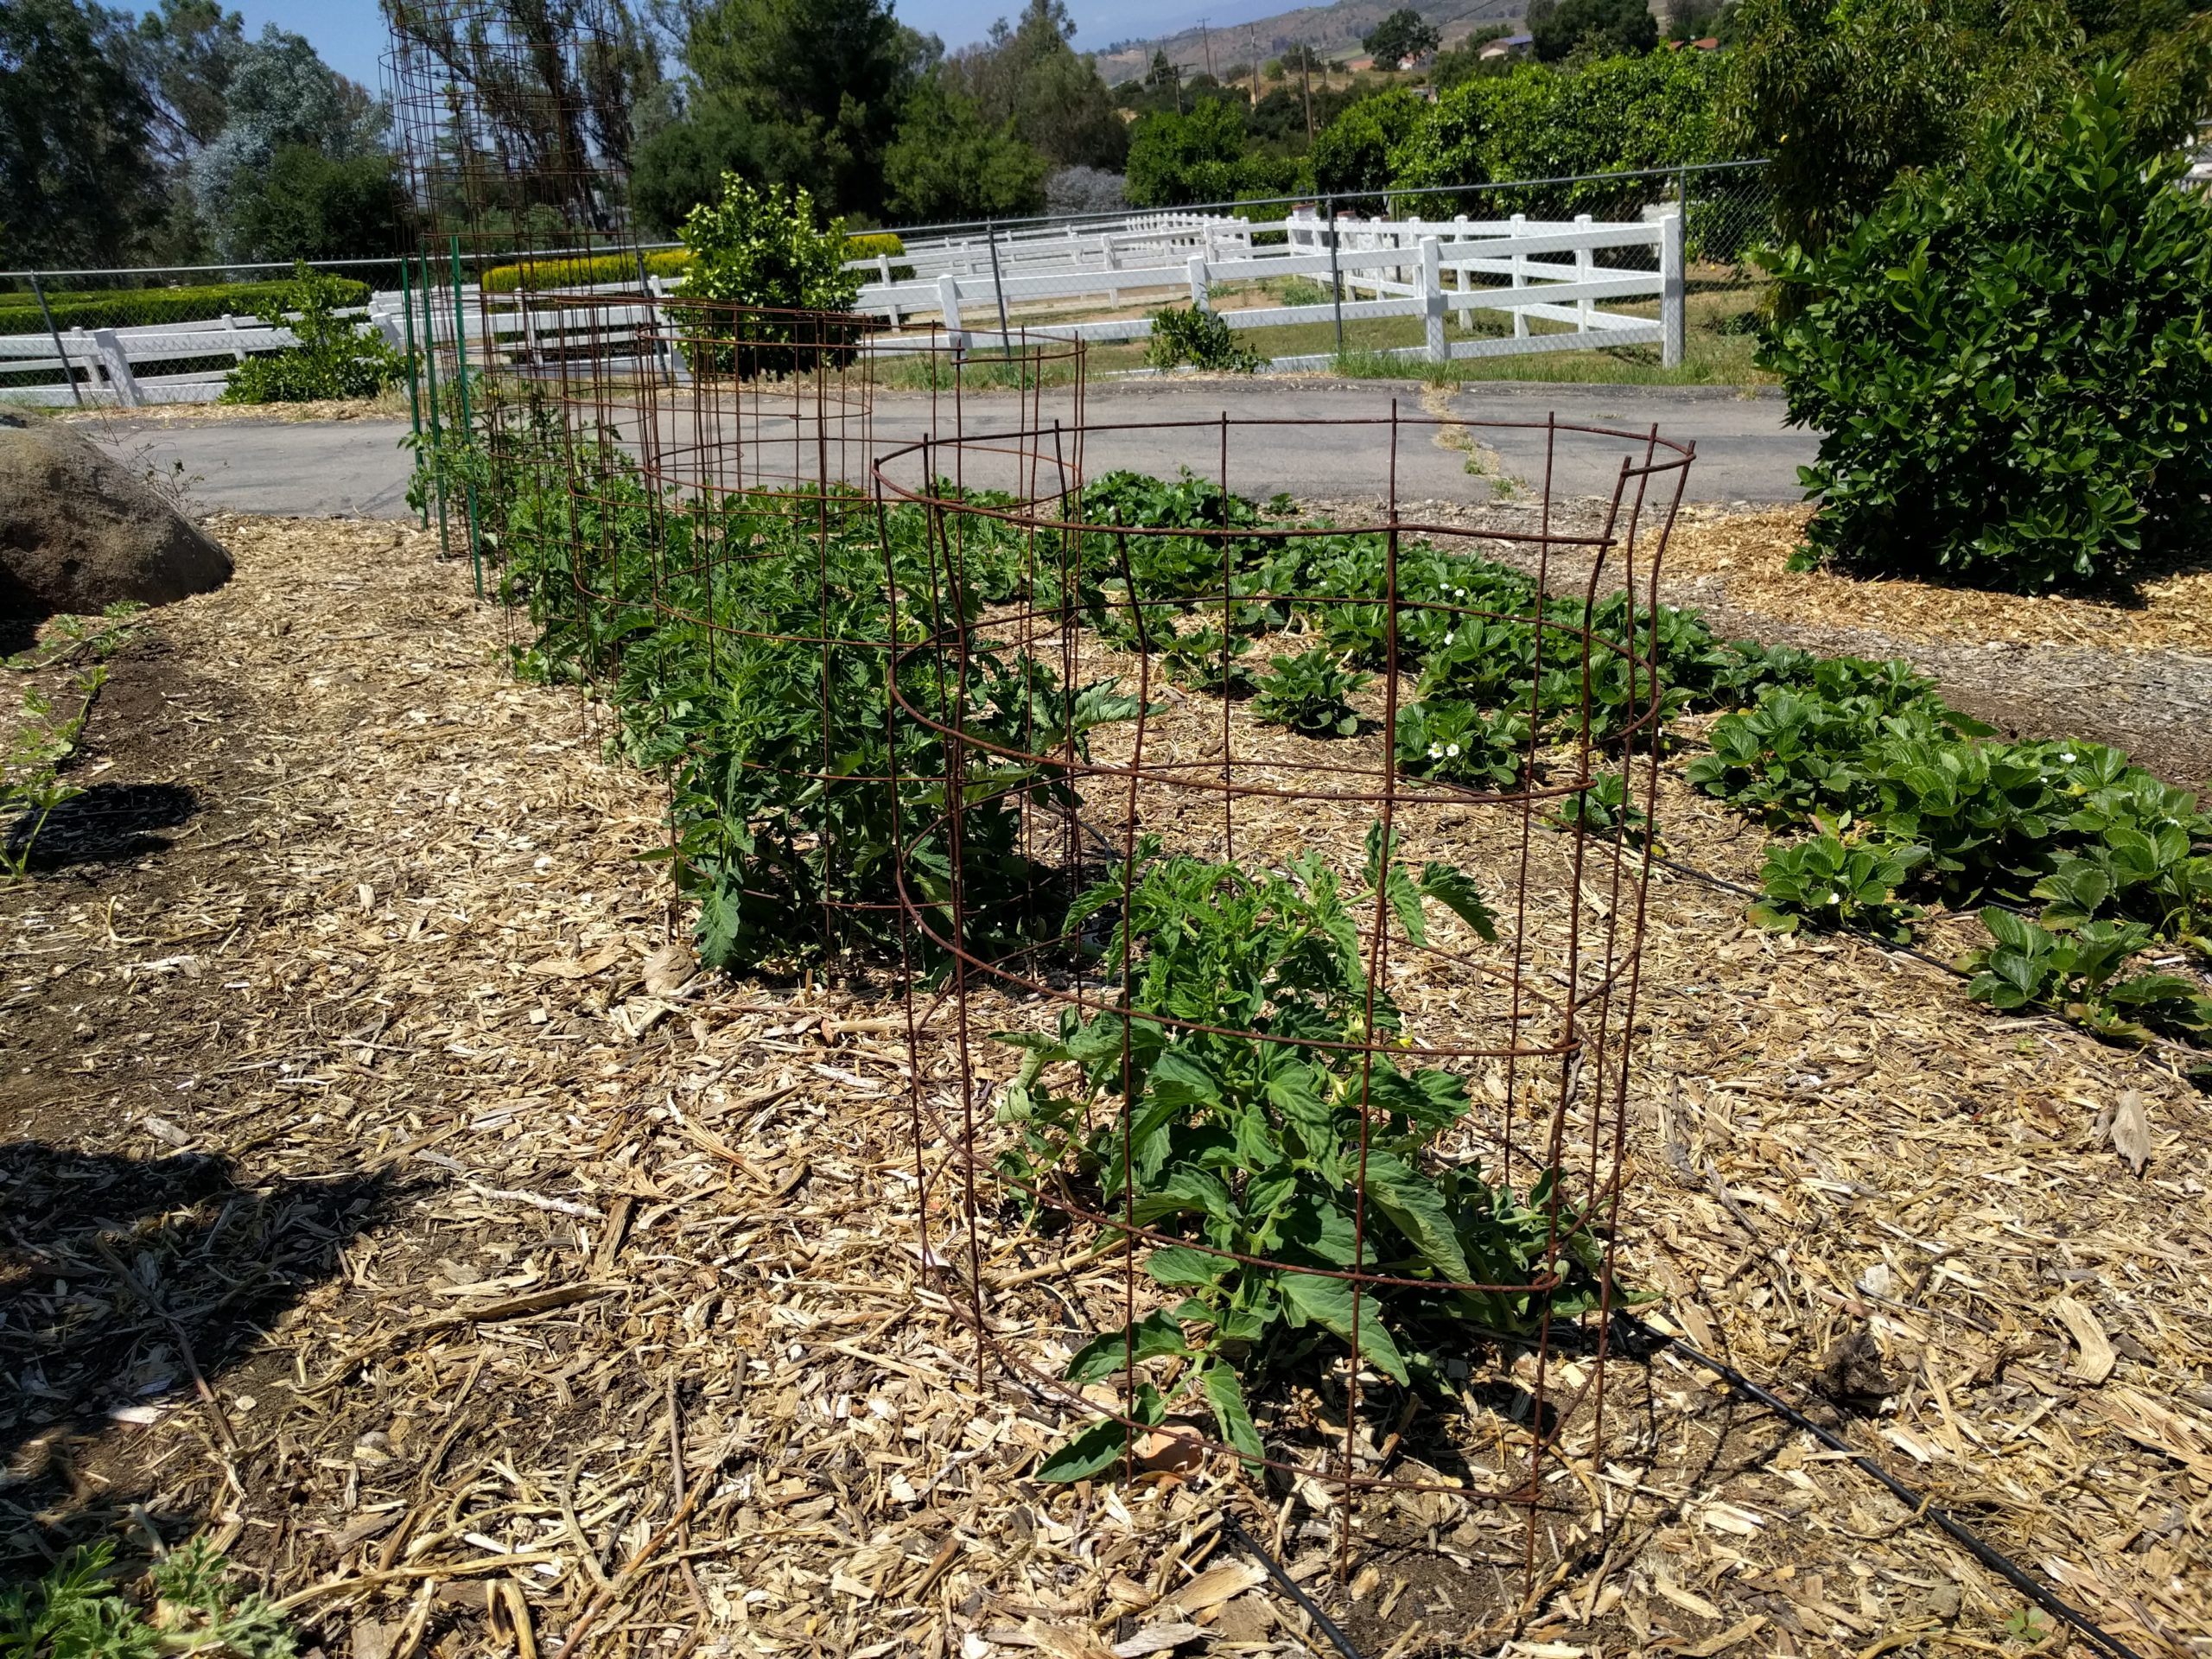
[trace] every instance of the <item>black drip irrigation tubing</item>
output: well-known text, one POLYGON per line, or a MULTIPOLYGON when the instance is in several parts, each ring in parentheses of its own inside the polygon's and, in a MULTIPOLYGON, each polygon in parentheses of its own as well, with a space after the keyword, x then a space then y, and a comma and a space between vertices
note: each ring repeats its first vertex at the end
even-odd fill
MULTIPOLYGON (((1731 1365, 1656 1329, 1626 1311, 1616 1310, 1613 1318, 1631 1339, 1628 1346, 1647 1357, 1669 1347, 1721 1379, 1731 1389, 1812 1436, 1883 1486, 1918 1520, 1928 1521, 2037 1606, 2059 1619, 2113 1659, 2144 1659, 2139 1655, 1922 1492, 1904 1484, 1840 1435, 1818 1423, 1731 1365)), ((1261 1565, 1275 1585, 1300 1608, 1344 1659, 1363 1659, 1347 1635, 1230 1512, 1221 1513, 1222 1529, 1261 1565)))
POLYGON ((1631 1314, 1617 1310, 1614 1318, 1637 1338, 1656 1349, 1669 1347, 1721 1378, 1734 1391, 1779 1416, 1796 1428, 1810 1434, 1881 1484, 1916 1518, 1929 1521, 2037 1605, 2069 1625, 2113 1659, 2142 1659, 2142 1656, 2103 1629, 2004 1554, 1989 1544, 1929 1497, 1904 1484, 1836 1433, 1819 1424, 1726 1363, 1705 1354, 1681 1338, 1659 1332, 1631 1314))
POLYGON ((1294 1602, 1344 1659, 1363 1659, 1363 1656, 1341 1628, 1314 1601, 1259 1541, 1226 1510, 1221 1515, 1222 1529, 1259 1562, 1276 1586, 1294 1602))

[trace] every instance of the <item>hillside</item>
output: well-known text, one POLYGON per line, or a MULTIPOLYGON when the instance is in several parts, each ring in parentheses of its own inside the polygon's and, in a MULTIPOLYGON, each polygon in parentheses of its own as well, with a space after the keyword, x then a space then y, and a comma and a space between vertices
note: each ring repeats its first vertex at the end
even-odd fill
MULTIPOLYGON (((1264 61, 1294 43, 1304 41, 1325 56, 1357 54, 1362 36, 1407 0, 1336 0, 1336 3, 1285 10, 1245 22, 1216 23, 1208 31, 1194 26, 1170 35, 1116 44, 1119 49, 1098 54, 1098 70, 1109 85, 1143 76, 1158 48, 1187 71, 1206 69, 1209 44, 1214 73, 1237 62, 1264 61)), ((1415 9, 1442 29, 1448 44, 1481 24, 1519 17, 1526 0, 1409 0, 1415 9)))

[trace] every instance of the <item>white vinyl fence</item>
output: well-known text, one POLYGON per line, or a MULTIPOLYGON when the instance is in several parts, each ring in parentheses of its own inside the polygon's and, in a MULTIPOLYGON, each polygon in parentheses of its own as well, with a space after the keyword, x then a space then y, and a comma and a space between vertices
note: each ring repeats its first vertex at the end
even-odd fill
MULTIPOLYGON (((877 276, 861 290, 857 308, 899 328, 918 317, 933 317, 968 346, 1001 345, 1000 319, 1019 308, 1065 309, 1181 302, 1208 308, 1217 285, 1297 276, 1327 286, 1330 295, 1317 302, 1220 309, 1218 315, 1236 330, 1400 316, 1424 319, 1425 342, 1390 354, 1428 360, 1629 345, 1658 345, 1669 366, 1680 363, 1683 340, 1683 243, 1680 213, 1668 211, 1638 221, 1420 220, 1322 219, 1308 213, 1268 221, 1192 215, 1149 215, 1108 228, 909 244, 906 254, 853 262, 848 268, 877 276), (1510 335, 1450 340, 1445 321, 1486 311, 1511 318, 1510 335), (1606 308, 1623 300, 1657 301, 1657 317, 1606 308), (1535 320, 1561 325, 1559 332, 1535 333, 1535 320), (893 263, 913 272, 893 278, 893 263)), ((1149 317, 1069 321, 1056 315, 1051 322, 1028 321, 1030 330, 1096 340, 1129 340, 1150 334, 1149 317)), ((1276 369, 1326 368, 1333 353, 1274 358, 1276 369)))
MULTIPOLYGON (((903 254, 851 262, 866 276, 855 308, 887 325, 862 349, 888 356, 950 341, 957 350, 1004 346, 1000 321, 1036 334, 1103 341, 1141 340, 1152 332, 1148 315, 1084 318, 1080 314, 1185 303, 1211 309, 1218 286, 1298 277, 1325 291, 1318 301, 1218 309, 1234 330, 1404 317, 1423 320, 1423 342, 1388 354, 1427 361, 1618 346, 1656 345, 1669 366, 1681 362, 1684 328, 1682 219, 1671 210, 1637 221, 1323 219, 1307 212, 1267 222, 1191 213, 1138 213, 1105 226, 915 240, 903 254), (1452 338, 1449 319, 1468 327, 1478 312, 1510 320, 1510 333, 1452 338), (1656 317, 1614 308, 1623 301, 1656 302, 1656 317)), ((74 372, 90 399, 129 406, 214 400, 237 362, 296 343, 285 327, 226 316, 205 321, 65 331, 34 334, 0 337, 0 374, 74 372)), ((652 276, 647 298, 628 283, 591 291, 635 300, 564 306, 541 296, 524 306, 505 296, 486 317, 473 284, 460 292, 471 359, 550 372, 560 362, 635 353, 639 324, 659 334, 674 284, 652 276)), ((359 309, 397 349, 407 338, 402 295, 378 291, 359 309)), ((67 405, 72 387, 57 384, 8 388, 0 398, 67 405)), ((430 308, 438 346, 450 350, 455 319, 450 289, 430 308)), ((1277 370, 1326 369, 1334 353, 1274 357, 1277 370)), ((680 376, 683 365, 671 354, 658 367, 680 376)))
MULTIPOLYGON (((46 333, 0 336, 0 374, 72 372, 79 379, 78 391, 92 401, 128 407, 213 401, 220 396, 232 368, 249 356, 283 351, 297 344, 290 329, 255 318, 225 317, 136 327, 66 329, 56 335, 46 333)), ((366 317, 397 350, 404 342, 400 296, 373 295, 368 305, 339 312, 340 316, 366 317)), ((75 400, 70 385, 56 384, 0 389, 0 400, 67 406, 75 400)))

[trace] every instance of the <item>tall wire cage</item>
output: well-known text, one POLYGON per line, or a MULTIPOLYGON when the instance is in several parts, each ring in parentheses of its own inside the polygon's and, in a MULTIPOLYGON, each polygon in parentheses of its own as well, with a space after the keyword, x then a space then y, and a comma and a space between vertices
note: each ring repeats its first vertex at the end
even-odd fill
POLYGON ((683 256, 644 247, 629 212, 625 79, 640 73, 623 11, 584 1, 550 10, 508 0, 394 0, 388 71, 417 223, 408 321, 423 517, 474 563, 477 592, 509 605, 515 658, 526 673, 592 687, 618 710, 618 747, 667 781, 675 887, 695 906, 702 954, 718 967, 805 969, 889 940, 896 912, 888 836, 886 580, 868 476, 880 423, 904 440, 957 436, 976 400, 1010 424, 1082 423, 1086 353, 1079 341, 1014 328, 979 339, 938 327, 887 330, 865 315, 725 303, 687 292, 683 256))
POLYGON ((1502 438, 1491 424, 1391 416, 1327 423, 1334 447, 1371 455, 1381 511, 1351 524, 1240 507, 1231 481, 1260 474, 1289 422, 1222 419, 1167 430, 1213 464, 1171 498, 1083 474, 1081 456, 1125 435, 1031 427, 890 452, 874 473, 881 499, 926 518, 932 553, 925 580, 902 585, 893 715, 942 751, 951 786, 900 824, 919 1249, 964 1307, 977 1358, 1064 1425, 1045 1479, 1139 1482, 1211 1475, 1313 1510, 1344 1567, 1416 1535, 1465 1565, 1474 1610, 1508 1625, 1560 1566, 1591 1503, 1559 1455, 1604 1442, 1609 1311, 1632 1292, 1616 1246, 1661 712, 1656 588, 1692 450, 1651 434, 1542 423, 1543 494, 1484 525, 1402 513, 1395 482, 1402 447, 1502 438), (1050 603, 985 604, 969 590, 1009 535, 1038 550, 1050 603), (995 686, 1027 664, 1048 664, 1068 697, 1014 720, 995 686), (1554 499, 1550 480, 1567 465, 1602 465, 1610 493, 1595 503, 1554 499))

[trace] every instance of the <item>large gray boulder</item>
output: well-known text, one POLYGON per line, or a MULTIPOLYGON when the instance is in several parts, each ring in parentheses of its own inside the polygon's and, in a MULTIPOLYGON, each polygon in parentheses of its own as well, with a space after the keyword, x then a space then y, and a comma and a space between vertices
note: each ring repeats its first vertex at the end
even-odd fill
POLYGON ((91 614, 122 601, 157 606, 220 587, 234 569, 226 550, 130 469, 67 425, 0 411, 0 615, 91 614))

